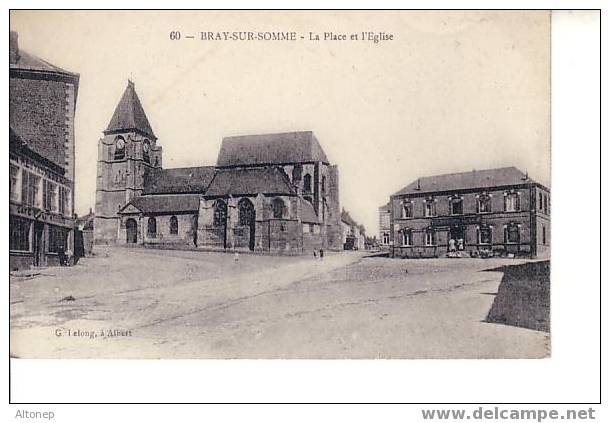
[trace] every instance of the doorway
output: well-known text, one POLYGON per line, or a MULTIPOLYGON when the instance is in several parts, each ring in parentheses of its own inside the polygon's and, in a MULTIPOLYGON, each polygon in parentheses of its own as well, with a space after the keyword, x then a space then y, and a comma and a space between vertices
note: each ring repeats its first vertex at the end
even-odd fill
POLYGON ((126 242, 129 244, 136 244, 137 242, 137 223, 133 218, 129 218, 126 222, 126 242))
POLYGON ((448 242, 450 243, 453 239, 456 250, 464 250, 465 244, 465 230, 464 226, 457 225, 451 227, 449 233, 449 237, 448 242))
POLYGON ((33 266, 40 266, 44 265, 44 250, 45 252, 44 243, 44 224, 40 222, 34 222, 33 247, 33 266))

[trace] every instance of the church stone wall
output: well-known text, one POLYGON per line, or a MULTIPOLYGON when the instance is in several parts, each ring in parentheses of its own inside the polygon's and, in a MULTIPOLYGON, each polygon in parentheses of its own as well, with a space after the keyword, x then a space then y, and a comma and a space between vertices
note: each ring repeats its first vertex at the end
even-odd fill
POLYGON ((149 216, 145 216, 141 226, 144 244, 177 244, 195 247, 194 240, 196 229, 194 225, 196 219, 196 215, 188 214, 182 214, 180 215, 157 215, 153 217, 156 219, 156 235, 152 238, 147 232, 147 227, 149 216), (170 229, 170 221, 172 216, 176 216, 178 223, 178 234, 171 234, 170 229))

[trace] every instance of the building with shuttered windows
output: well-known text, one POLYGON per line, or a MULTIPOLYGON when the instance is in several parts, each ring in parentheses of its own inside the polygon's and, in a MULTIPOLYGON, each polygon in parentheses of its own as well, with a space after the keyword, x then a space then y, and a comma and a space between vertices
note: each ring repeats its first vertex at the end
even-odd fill
POLYGON ((20 49, 16 32, 10 32, 9 79, 9 146, 10 270, 16 270, 36 266, 55 265, 59 263, 59 251, 73 251, 74 241, 74 121, 79 79, 78 74, 66 71, 20 49))
POLYGON ((390 235, 390 252, 392 257, 412 258, 427 257, 443 257, 450 253, 459 256, 507 256, 546 257, 550 255, 550 190, 513 166, 499 169, 478 170, 419 178, 391 196, 390 205, 391 226, 390 235))

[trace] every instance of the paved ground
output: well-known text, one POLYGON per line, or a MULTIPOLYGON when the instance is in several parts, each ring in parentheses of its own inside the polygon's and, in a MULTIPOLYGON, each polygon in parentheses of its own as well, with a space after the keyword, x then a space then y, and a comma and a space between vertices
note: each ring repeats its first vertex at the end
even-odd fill
POLYGON ((279 257, 240 255, 237 263, 231 254, 115 248, 99 249, 96 257, 81 260, 77 266, 69 268, 48 268, 33 278, 11 277, 11 354, 18 357, 139 358, 539 358, 549 355, 549 336, 542 332, 484 322, 503 274, 483 270, 520 262, 515 260, 477 259, 397 260, 383 258, 365 258, 363 254, 346 252, 327 255, 323 261, 307 257, 279 257), (71 296, 75 301, 61 300, 71 296))

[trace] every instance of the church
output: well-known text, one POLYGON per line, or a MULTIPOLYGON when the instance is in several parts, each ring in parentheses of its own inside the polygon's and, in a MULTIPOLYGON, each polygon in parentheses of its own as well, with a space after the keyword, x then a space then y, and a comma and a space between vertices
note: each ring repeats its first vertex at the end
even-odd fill
POLYGON ((223 138, 215 166, 163 169, 162 148, 153 131, 136 92, 130 80, 98 145, 94 239, 96 245, 125 244, 174 248, 193 248, 215 251, 248 251, 277 254, 305 254, 321 249, 342 250, 342 237, 337 166, 330 163, 318 140, 311 131, 237 136, 223 138))

